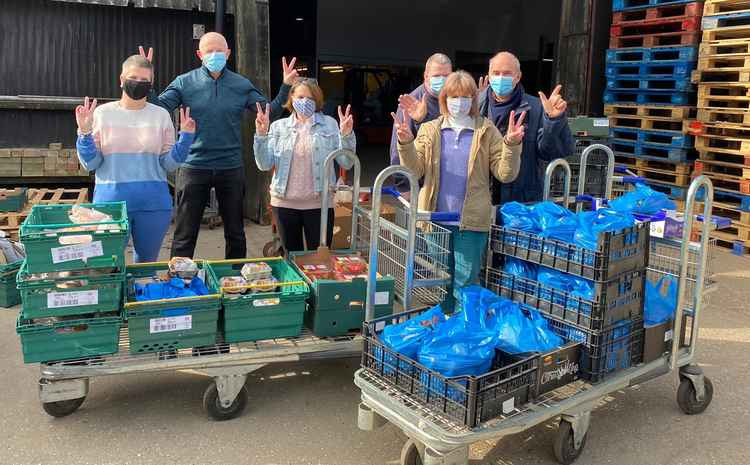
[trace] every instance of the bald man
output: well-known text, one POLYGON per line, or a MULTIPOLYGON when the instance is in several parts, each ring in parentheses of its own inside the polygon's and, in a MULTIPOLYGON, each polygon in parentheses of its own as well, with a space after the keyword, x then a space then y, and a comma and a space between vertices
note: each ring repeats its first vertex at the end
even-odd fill
POLYGON ((489 85, 479 96, 480 114, 491 119, 504 135, 508 127, 508 121, 511 111, 520 112, 527 111, 526 127, 521 158, 522 164, 518 178, 514 182, 501 184, 492 178, 493 205, 499 205, 510 201, 527 202, 542 200, 542 183, 540 162, 566 157, 575 153, 574 141, 567 122, 567 104, 560 94, 561 86, 556 86, 549 98, 540 91, 538 97, 526 94, 523 86, 520 82, 522 74, 519 60, 510 52, 500 52, 489 61, 489 77, 480 80, 481 85, 489 85))
MULTIPOLYGON (((269 102, 248 79, 227 69, 226 64, 231 52, 225 38, 221 34, 209 32, 200 39, 197 55, 203 66, 177 77, 158 97, 153 93, 150 100, 171 112, 180 106, 190 107, 192 116, 198 127, 188 158, 177 176, 176 197, 177 203, 176 224, 171 253, 172 256, 193 257, 204 209, 208 202, 211 188, 215 190, 224 227, 225 258, 246 258, 246 240, 244 231, 243 208, 245 181, 242 150, 242 117, 246 110, 255 111, 257 102, 265 106, 269 102)), ((283 58, 283 84, 276 98, 270 104, 272 117, 279 117, 291 86, 297 78, 293 57, 289 64, 283 58)), ((153 48, 146 54, 141 46, 139 52, 150 60, 153 56, 153 48)))

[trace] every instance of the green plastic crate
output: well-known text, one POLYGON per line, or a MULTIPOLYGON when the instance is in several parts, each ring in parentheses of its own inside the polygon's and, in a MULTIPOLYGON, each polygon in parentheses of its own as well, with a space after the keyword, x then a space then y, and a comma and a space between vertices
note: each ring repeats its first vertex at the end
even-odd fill
POLYGON ((119 333, 123 320, 118 316, 113 316, 62 321, 51 325, 37 324, 33 323, 29 320, 23 320, 19 314, 16 331, 20 336, 24 360, 25 363, 45 362, 80 359, 112 354, 118 352, 119 333))
POLYGON ((167 272, 167 262, 128 265, 126 271, 126 302, 124 306, 128 325, 130 351, 132 354, 214 345, 217 341, 218 318, 222 300, 220 294, 183 298, 136 302, 134 296, 133 279, 153 276, 158 272, 167 272))
POLYGON ((22 212, 27 202, 27 188, 23 187, 21 188, 2 190, 5 192, 0 192, 0 212, 22 212))
MULTIPOLYGON (((315 335, 322 337, 330 337, 343 335, 353 331, 361 330, 365 315, 365 305, 367 290, 367 281, 363 279, 354 279, 350 281, 318 280, 311 282, 302 272, 294 261, 294 257, 312 252, 290 253, 293 265, 299 274, 304 276, 309 285, 311 290, 308 309, 305 316, 305 326, 312 330, 315 335)), ((375 317, 380 317, 392 314, 393 309, 395 281, 391 276, 378 278, 376 285, 376 296, 375 317)))
POLYGON ((36 280, 32 280, 28 272, 26 262, 18 274, 18 289, 20 290, 22 303, 21 316, 25 319, 66 316, 96 313, 121 312, 122 304, 122 290, 125 276, 124 272, 111 274, 91 276, 76 276, 36 280), (65 288, 64 284, 79 280, 84 285, 77 287, 65 288))
MULTIPOLYGON (((29 274, 57 271, 82 270, 94 268, 104 268, 123 269, 125 265, 125 250, 128 239, 128 221, 125 202, 109 202, 111 203, 82 204, 82 206, 95 209, 112 216, 113 220, 110 224, 116 224, 118 230, 84 231, 61 231, 65 229, 83 225, 71 223, 67 215, 73 205, 34 205, 30 214, 20 228, 20 238, 26 249, 29 274)), ((98 226, 105 223, 94 223, 90 225, 98 226)))
POLYGON ((23 262, 24 261, 20 260, 11 264, 0 265, 0 307, 9 308, 19 304, 21 301, 20 293, 17 286, 16 276, 23 262))
POLYGON ((228 343, 300 336, 301 332, 309 289, 302 276, 287 262, 282 258, 234 260, 207 262, 208 285, 211 292, 220 293, 220 281, 223 277, 240 275, 241 268, 246 263, 263 261, 270 265, 273 275, 281 285, 278 291, 241 294, 222 293, 223 325, 224 340, 228 343))

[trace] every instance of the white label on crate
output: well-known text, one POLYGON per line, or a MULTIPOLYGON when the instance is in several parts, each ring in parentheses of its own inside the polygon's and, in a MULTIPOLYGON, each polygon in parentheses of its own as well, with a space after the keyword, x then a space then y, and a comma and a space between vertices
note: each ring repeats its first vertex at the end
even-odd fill
POLYGON ((593 126, 596 127, 609 127, 609 120, 606 118, 595 118, 597 119, 593 119, 593 126))
POLYGON ((78 306, 96 305, 99 303, 98 296, 98 290, 91 290, 87 291, 59 292, 47 293, 47 308, 58 308, 78 306))
POLYGON ((385 327, 386 325, 384 321, 382 321, 375 324, 375 331, 377 332, 382 331, 385 327))
POLYGON ((53 248, 51 249, 52 259, 54 264, 77 260, 81 260, 85 261, 89 258, 95 257, 103 255, 102 241, 97 241, 89 244, 79 244, 53 248))
POLYGON ((507 400, 502 403, 502 410, 503 414, 508 414, 512 412, 515 408, 514 402, 514 398, 512 396, 511 398, 507 400))
POLYGON ((666 331, 664 335, 664 341, 666 342, 672 340, 673 336, 673 330, 669 329, 671 330, 666 331))
POLYGON ((183 330, 188 330, 192 328, 192 315, 184 315, 182 316, 159 318, 154 318, 149 320, 150 324, 150 334, 183 330))
POLYGON ((375 305, 386 305, 389 303, 390 299, 390 295, 389 291, 382 291, 380 292, 376 292, 375 299, 375 305))
POLYGON ((270 298, 268 299, 259 299, 254 301, 253 304, 255 307, 272 306, 277 305, 281 302, 279 298, 270 298))

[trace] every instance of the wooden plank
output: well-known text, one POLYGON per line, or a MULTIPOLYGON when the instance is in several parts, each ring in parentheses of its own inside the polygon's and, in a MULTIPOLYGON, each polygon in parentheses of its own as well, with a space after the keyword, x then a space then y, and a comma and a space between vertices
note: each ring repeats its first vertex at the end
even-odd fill
POLYGON ((609 104, 604 106, 604 114, 607 116, 637 116, 653 118, 664 118, 674 120, 680 120, 690 118, 695 112, 695 107, 687 106, 648 105, 626 104, 609 104))
POLYGON ((750 25, 741 25, 743 26, 727 27, 703 30, 703 42, 710 42, 722 40, 743 39, 750 37, 750 25))
POLYGON ((668 118, 654 118, 638 116, 609 116, 610 127, 617 128, 624 128, 649 130, 668 131, 687 132, 685 127, 684 120, 668 118))
POLYGON ((704 16, 709 16, 730 13, 739 13, 750 12, 750 0, 706 0, 704 7, 704 16))
POLYGON ((697 109, 697 119, 704 123, 726 123, 742 125, 750 125, 750 112, 744 110, 727 108, 719 108, 715 109, 697 109))

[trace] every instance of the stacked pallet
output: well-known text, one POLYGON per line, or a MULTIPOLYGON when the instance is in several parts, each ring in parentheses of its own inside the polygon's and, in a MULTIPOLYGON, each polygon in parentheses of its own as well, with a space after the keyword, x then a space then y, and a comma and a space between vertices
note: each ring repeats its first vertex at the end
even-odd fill
POLYGON ((702 2, 682 0, 614 0, 610 45, 606 58, 607 89, 604 96, 605 114, 610 118, 610 140, 618 164, 626 165, 654 189, 668 194, 677 201, 685 198, 695 156, 694 139, 688 132, 690 119, 695 115, 695 89, 690 79, 697 63, 701 20, 704 6, 702 2))
POLYGON ((712 233, 719 243, 733 249, 738 255, 750 251, 750 0, 706 0, 703 21, 703 40, 700 46, 698 68, 693 74, 693 81, 698 84, 698 121, 690 126, 696 137, 696 147, 700 157, 695 163, 695 175, 703 174, 711 178, 715 188, 714 197, 714 214, 731 218, 733 222, 732 227, 712 233))
MULTIPOLYGON (((67 189, 59 188, 57 189, 23 189, 24 201, 19 203, 20 207, 16 209, 5 211, 0 210, 0 229, 13 240, 19 240, 19 230, 24 221, 29 215, 33 205, 42 204, 50 205, 53 204, 79 204, 88 202, 88 188, 74 189, 67 189)), ((0 199, 21 189, 9 190, 0 189, 0 199)))
POLYGON ((47 149, 34 148, 0 149, 0 177, 31 177, 54 176, 88 176, 89 174, 80 163, 75 149, 63 149, 61 143, 51 143, 47 149))

